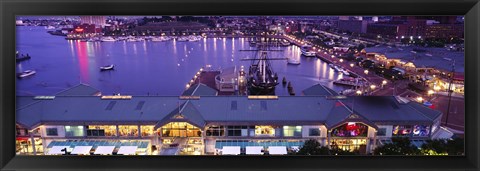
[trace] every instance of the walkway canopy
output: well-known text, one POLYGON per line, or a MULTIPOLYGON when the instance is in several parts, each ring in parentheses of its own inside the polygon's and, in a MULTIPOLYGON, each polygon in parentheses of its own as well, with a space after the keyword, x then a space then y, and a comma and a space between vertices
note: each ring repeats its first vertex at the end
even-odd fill
POLYGON ((240 146, 224 146, 222 150, 222 155, 239 155, 240 153, 240 146))

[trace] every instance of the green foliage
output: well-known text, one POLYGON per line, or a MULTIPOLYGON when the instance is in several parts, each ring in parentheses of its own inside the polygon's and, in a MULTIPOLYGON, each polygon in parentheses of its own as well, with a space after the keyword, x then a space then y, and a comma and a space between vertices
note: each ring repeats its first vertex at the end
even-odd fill
POLYGON ((422 145, 421 150, 423 154, 428 155, 437 155, 446 154, 447 150, 446 144, 446 140, 442 139, 437 139, 439 140, 427 140, 425 144, 422 145))
POLYGON ((322 146, 321 145, 318 141, 314 139, 310 139, 310 140, 305 141, 304 145, 299 150, 296 154, 299 155, 330 155, 330 153, 328 147, 322 146))
POLYGON ((303 148, 300 148, 298 152, 292 154, 301 155, 356 155, 360 154, 358 150, 353 151, 349 151, 343 150, 334 145, 330 148, 321 145, 318 141, 314 139, 311 139, 306 141, 302 147, 303 148))
POLYGON ((447 140, 446 147, 448 155, 464 155, 464 139, 460 138, 455 138, 451 140, 447 140))
POLYGON ((412 145, 408 137, 393 137, 392 139, 392 143, 386 144, 383 146, 378 147, 374 150, 374 154, 377 155, 417 155, 421 154, 421 152, 416 146, 412 145))

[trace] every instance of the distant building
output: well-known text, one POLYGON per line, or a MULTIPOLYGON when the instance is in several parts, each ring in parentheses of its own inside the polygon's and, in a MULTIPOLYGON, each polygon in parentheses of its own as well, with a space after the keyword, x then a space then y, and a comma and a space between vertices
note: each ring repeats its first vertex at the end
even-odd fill
POLYGON ((397 34, 399 29, 399 28, 398 24, 386 23, 370 23, 372 24, 368 24, 367 31, 367 33, 372 34, 381 35, 387 37, 392 37, 394 38, 399 35, 397 34))
POLYGON ((437 38, 444 39, 459 38, 463 38, 464 36, 464 25, 463 23, 459 23, 457 24, 436 24, 428 25, 426 26, 425 37, 428 38, 437 38))
POLYGON ((80 16, 80 22, 83 24, 94 24, 96 26, 102 27, 102 28, 106 26, 106 16, 80 16))
POLYGON ((337 28, 340 30, 344 31, 348 31, 356 33, 366 33, 367 31, 367 27, 368 21, 362 20, 338 20, 338 23, 337 28))

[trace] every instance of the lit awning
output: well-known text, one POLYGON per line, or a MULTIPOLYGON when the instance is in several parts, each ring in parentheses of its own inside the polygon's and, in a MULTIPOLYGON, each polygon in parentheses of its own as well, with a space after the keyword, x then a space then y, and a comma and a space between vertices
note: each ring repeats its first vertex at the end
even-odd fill
POLYGON ((114 150, 115 146, 98 146, 94 153, 94 154, 98 154, 105 155, 112 154, 113 150, 114 150))
POLYGON ((90 150, 91 150, 93 146, 75 146, 75 147, 71 153, 72 154, 80 154, 85 155, 90 154, 90 150))
POLYGON ((278 155, 283 155, 287 154, 287 151, 285 146, 270 146, 268 147, 269 151, 269 154, 278 155))
POLYGON ((262 146, 246 146, 246 154, 260 155, 264 154, 260 151, 264 148, 262 146))
POLYGON ((240 153, 240 146, 224 146, 222 150, 222 155, 239 155, 240 153))
POLYGON ((61 149, 67 148, 68 150, 69 146, 54 146, 48 151, 47 155, 52 155, 65 154, 65 152, 60 150, 63 150, 61 149))
POLYGON ((139 147, 136 146, 121 146, 118 151, 117 154, 128 155, 135 155, 136 153, 137 148, 139 147))

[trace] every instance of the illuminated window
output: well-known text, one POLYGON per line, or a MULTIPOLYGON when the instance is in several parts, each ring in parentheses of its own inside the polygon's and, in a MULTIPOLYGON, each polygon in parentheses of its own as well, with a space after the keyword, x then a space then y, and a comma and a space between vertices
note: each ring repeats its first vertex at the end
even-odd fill
POLYGON ((154 133, 154 126, 152 125, 141 125, 141 132, 142 136, 152 136, 154 133))
POLYGON ((87 131, 87 136, 115 136, 117 135, 116 126, 114 125, 89 125, 87 131))
POLYGON ((367 135, 368 130, 368 126, 360 123, 350 122, 349 122, 333 129, 332 132, 332 136, 337 137, 366 137, 367 135))
POLYGON ((302 135, 301 130, 302 130, 302 126, 283 126, 283 135, 286 137, 296 136, 300 136, 302 135))
POLYGON ((65 126, 65 134, 67 137, 71 136, 69 137, 80 136, 84 136, 84 126, 65 126))
POLYGON ((120 125, 118 126, 119 130, 119 136, 138 136, 139 134, 138 126, 136 125, 120 125))
POLYGON ((430 126, 419 125, 415 125, 413 131, 413 136, 425 137, 430 135, 430 126))
POLYGON ((225 135, 225 131, 224 126, 210 126, 206 131, 206 136, 223 136, 225 135))
POLYGON ((271 126, 255 126, 255 136, 274 136, 275 134, 275 129, 271 126))
POLYGON ((200 137, 201 135, 202 134, 200 129, 186 122, 172 122, 162 126, 162 136, 165 137, 200 137))
POLYGON ((410 136, 412 131, 412 126, 408 125, 394 125, 393 128, 392 135, 395 136, 410 136))

